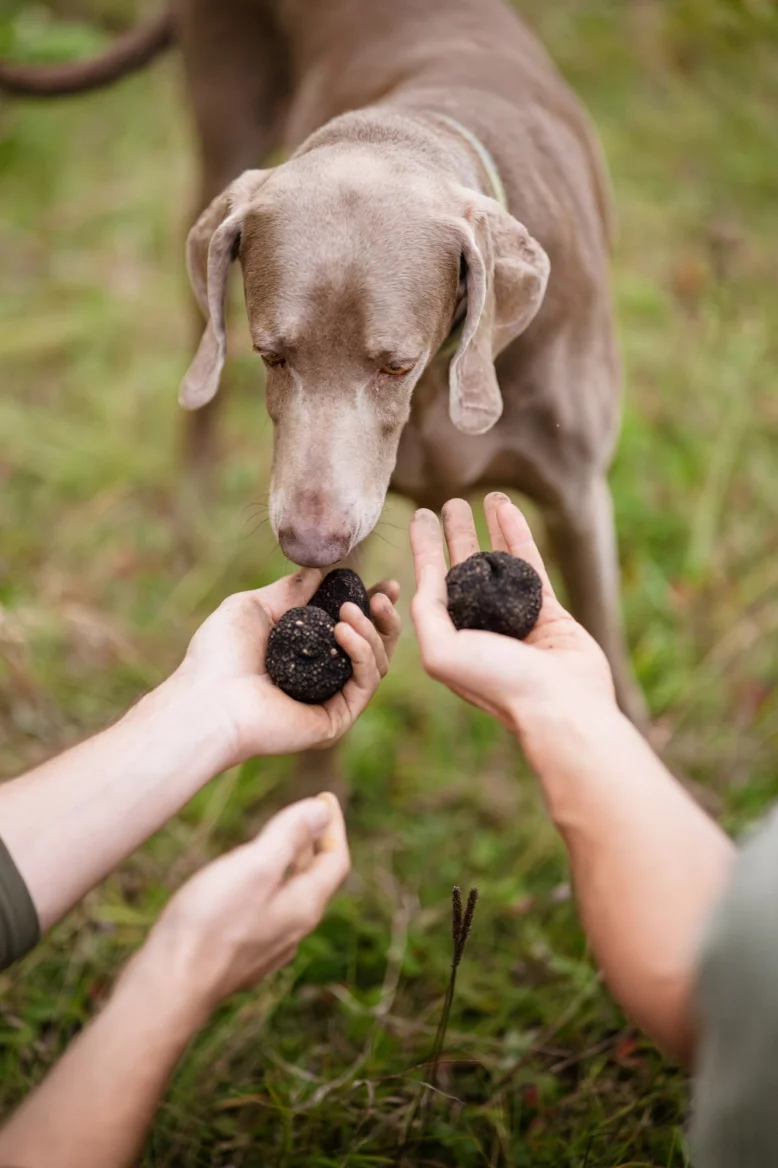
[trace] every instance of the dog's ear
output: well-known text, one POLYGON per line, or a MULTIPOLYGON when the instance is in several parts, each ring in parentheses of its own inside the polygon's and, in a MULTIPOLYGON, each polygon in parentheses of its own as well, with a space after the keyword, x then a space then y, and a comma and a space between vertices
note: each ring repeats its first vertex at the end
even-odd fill
POLYGON ((206 321, 206 327, 197 352, 179 390, 179 403, 187 409, 193 410, 203 406, 216 395, 226 356, 226 317, 225 306, 228 274, 231 263, 237 256, 245 211, 251 197, 263 183, 270 172, 266 170, 247 170, 218 196, 200 216, 189 232, 186 251, 187 268, 193 292, 206 321))
POLYGON ((547 254, 522 225, 493 198, 471 197, 464 218, 458 221, 462 255, 466 266, 467 311, 459 344, 449 366, 450 418, 461 432, 477 435, 487 432, 502 415, 503 403, 493 363, 498 353, 527 328, 539 309, 546 289, 550 268, 547 254))

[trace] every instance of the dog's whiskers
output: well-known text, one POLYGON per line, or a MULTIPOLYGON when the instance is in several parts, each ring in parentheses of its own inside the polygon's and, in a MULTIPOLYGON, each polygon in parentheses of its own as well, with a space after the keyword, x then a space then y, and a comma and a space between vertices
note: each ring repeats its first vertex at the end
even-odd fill
POLYGON ((379 531, 377 527, 373 530, 373 534, 388 546, 392 548, 395 551, 400 551, 399 547, 379 531))
MULTIPOLYGON (((248 540, 254 537, 265 525, 269 523, 269 518, 265 517, 248 532, 242 530, 239 538, 248 540)), ((243 527, 244 527, 252 520, 247 520, 243 527)))
POLYGON ((265 511, 269 510, 269 501, 256 500, 248 503, 242 508, 242 513, 245 513, 253 509, 263 510, 265 511))

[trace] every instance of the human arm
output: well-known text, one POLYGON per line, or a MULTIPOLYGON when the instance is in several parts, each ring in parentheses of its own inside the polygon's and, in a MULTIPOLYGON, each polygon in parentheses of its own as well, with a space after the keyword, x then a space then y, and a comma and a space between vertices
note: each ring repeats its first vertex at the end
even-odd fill
POLYGON ((306 571, 284 578, 270 587, 229 597, 195 634, 182 664, 168 680, 143 699, 114 726, 24 776, 0 786, 0 833, 33 900, 42 930, 50 927, 79 899, 165 823, 213 776, 251 756, 293 752, 330 744, 342 736, 366 706, 385 671, 400 628, 393 606, 398 590, 393 583, 381 585, 370 601, 375 626, 353 605, 345 605, 335 635, 354 663, 354 674, 343 690, 324 706, 306 706, 291 700, 271 683, 264 666, 268 630, 288 608, 306 603, 321 580, 320 572, 306 571))
MULTIPOLYGON (((490 495, 485 502, 492 547, 521 557, 537 568, 543 583, 543 603, 538 623, 524 643, 485 632, 456 631, 447 614, 443 536, 432 512, 420 511, 413 521, 412 538, 418 585, 412 613, 426 671, 465 698, 499 718, 516 736, 541 783, 548 810, 568 849, 579 910, 594 954, 613 993, 627 1012, 666 1050, 687 1061, 693 1053, 695 1033, 693 995, 702 930, 731 873, 735 849, 727 837, 677 783, 616 706, 609 668, 599 647, 556 598, 525 519, 504 495, 490 495)), ((444 510, 444 530, 452 562, 460 562, 479 548, 468 504, 454 500, 444 510)))
POLYGON ((135 1163, 168 1080, 188 1045, 218 1005, 236 991, 246 989, 291 960, 301 939, 316 927, 329 900, 348 873, 349 859, 344 822, 335 796, 325 795, 295 804, 274 817, 258 837, 216 861, 196 875, 171 900, 144 945, 125 968, 104 1010, 71 1045, 61 1060, 0 1131, 0 1164, 23 1168, 126 1168, 135 1163))

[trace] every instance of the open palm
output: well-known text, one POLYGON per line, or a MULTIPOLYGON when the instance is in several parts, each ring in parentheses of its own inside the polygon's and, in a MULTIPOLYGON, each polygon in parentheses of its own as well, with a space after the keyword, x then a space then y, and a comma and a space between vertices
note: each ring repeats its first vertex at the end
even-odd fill
POLYGON ((537 624, 524 642, 493 633, 455 629, 447 612, 445 542, 452 566, 480 550, 470 505, 460 499, 449 502, 443 510, 443 532, 434 513, 424 510, 416 514, 410 530, 418 583, 412 614, 426 671, 462 697, 497 717, 525 739, 536 716, 550 717, 570 703, 615 702, 613 684, 607 660, 597 643, 557 600, 525 518, 504 494, 487 495, 485 510, 493 550, 506 551, 529 562, 540 575, 543 586, 543 602, 537 624))
POLYGON ((193 636, 180 672, 194 685, 207 691, 211 700, 224 710, 230 729, 232 764, 251 756, 288 753, 327 746, 345 734, 368 703, 386 671, 399 633, 400 621, 393 607, 400 589, 393 581, 383 582, 371 590, 372 623, 355 604, 345 605, 335 635, 352 662, 354 673, 342 691, 324 705, 307 706, 293 700, 276 687, 268 675, 265 662, 268 635, 272 627, 288 609, 307 604, 322 579, 318 570, 305 570, 286 577, 265 588, 235 594, 226 599, 193 636))

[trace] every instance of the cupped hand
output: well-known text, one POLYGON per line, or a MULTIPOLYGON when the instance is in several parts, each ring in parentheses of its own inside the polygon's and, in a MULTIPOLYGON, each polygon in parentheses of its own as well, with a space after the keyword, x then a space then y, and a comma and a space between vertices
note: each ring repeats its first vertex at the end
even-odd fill
POLYGON ((400 620, 394 608, 400 589, 395 581, 384 581, 370 590, 372 622, 353 604, 344 604, 334 635, 353 663, 353 674, 343 690, 323 705, 310 706, 294 701, 274 685, 265 666, 268 633, 288 609, 307 604, 323 577, 317 570, 302 570, 261 589, 234 594, 225 600, 198 630, 177 673, 177 681, 191 687, 218 711, 226 736, 226 767, 253 756, 290 753, 330 745, 343 736, 366 707, 386 672, 399 634, 400 620))
POLYGON ((557 600, 544 565, 525 518, 504 494, 490 494, 485 501, 485 512, 493 550, 503 550, 530 563, 541 576, 544 597, 538 622, 524 642, 489 632, 456 629, 447 612, 445 541, 452 566, 480 550, 470 505, 460 499, 448 502, 443 511, 443 532, 433 511, 417 511, 410 528, 418 588, 411 610, 425 670, 469 702, 489 712, 518 734, 532 763, 540 766, 548 735, 563 727, 565 720, 588 710, 616 710, 613 683, 607 660, 597 643, 557 600))
POLYGON ((329 901, 348 875, 351 863, 342 811, 335 796, 328 793, 293 804, 272 818, 256 838, 215 860, 187 882, 173 897, 158 920, 139 956, 141 962, 161 971, 202 1015, 202 1020, 231 994, 255 986, 263 977, 291 961, 302 939, 316 928, 329 901))

